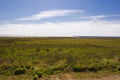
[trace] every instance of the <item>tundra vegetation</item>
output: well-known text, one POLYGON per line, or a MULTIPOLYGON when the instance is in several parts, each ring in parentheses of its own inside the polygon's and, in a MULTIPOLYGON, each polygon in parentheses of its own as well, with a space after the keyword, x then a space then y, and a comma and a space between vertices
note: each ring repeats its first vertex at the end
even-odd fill
POLYGON ((120 38, 8 38, 1 37, 0 40, 0 80, 38 80, 43 77, 47 76, 56 75, 67 73, 77 73, 77 74, 86 72, 96 73, 100 73, 98 72, 105 73, 115 73, 119 74, 120 72, 120 38))

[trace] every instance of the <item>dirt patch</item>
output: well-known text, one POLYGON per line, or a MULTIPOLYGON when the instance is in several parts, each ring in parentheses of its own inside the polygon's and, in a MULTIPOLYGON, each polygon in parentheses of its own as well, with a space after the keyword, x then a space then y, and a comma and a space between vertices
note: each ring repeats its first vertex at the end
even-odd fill
POLYGON ((105 76, 96 76, 92 77, 94 76, 90 77, 90 75, 85 77, 76 77, 75 75, 67 74, 61 74, 63 75, 52 76, 48 78, 44 78, 41 80, 120 80, 120 74, 104 75, 105 76))

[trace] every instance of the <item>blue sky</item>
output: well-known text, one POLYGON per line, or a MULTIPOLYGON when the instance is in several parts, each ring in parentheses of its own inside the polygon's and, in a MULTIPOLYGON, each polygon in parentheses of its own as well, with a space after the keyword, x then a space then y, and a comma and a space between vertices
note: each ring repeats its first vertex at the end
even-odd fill
POLYGON ((117 30, 120 29, 120 0, 0 0, 0 36, 5 36, 3 35, 12 36, 120 36, 120 32, 117 30), (112 25, 107 25, 110 24, 112 25), (107 31, 107 35, 106 33, 107 31))

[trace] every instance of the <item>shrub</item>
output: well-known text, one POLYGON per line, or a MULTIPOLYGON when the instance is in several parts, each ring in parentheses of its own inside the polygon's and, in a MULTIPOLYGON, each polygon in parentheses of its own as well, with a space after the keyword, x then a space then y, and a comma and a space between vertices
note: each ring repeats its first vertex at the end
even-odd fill
POLYGON ((63 71, 58 70, 54 72, 54 74, 58 74, 62 72, 63 71))
POLYGON ((34 71, 36 72, 32 74, 35 76, 36 74, 38 78, 41 78, 43 74, 41 71, 34 71))
POLYGON ((117 69, 117 71, 120 71, 120 66, 118 66, 117 69))
POLYGON ((87 71, 87 67, 83 66, 74 66, 73 69, 74 72, 83 72, 87 71))
POLYGON ((37 74, 40 79, 42 76, 42 72, 39 71, 37 74))
POLYGON ((95 72, 97 71, 97 67, 95 66, 90 66, 89 68, 88 66, 88 71, 95 72))
POLYGON ((26 68, 19 68, 15 70, 14 74, 17 75, 24 74, 26 72, 26 68))
POLYGON ((27 66, 29 65, 25 66, 26 69, 31 69, 31 66, 27 66))
POLYGON ((35 67, 31 67, 31 70, 35 70, 35 67))
POLYGON ((64 67, 56 67, 52 69, 55 71, 59 71, 57 70, 63 71, 64 69, 64 67))
POLYGON ((34 75, 33 80, 38 80, 38 75, 34 75))
POLYGON ((46 73, 49 75, 55 74, 53 73, 55 72, 52 68, 51 70, 47 70, 46 73))

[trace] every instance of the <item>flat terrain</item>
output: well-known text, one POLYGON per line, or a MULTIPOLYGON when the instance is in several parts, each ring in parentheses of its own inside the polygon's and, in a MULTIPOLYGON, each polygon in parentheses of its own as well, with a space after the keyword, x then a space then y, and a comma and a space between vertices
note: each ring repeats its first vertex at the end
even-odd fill
POLYGON ((19 38, 1 37, 0 40, 0 80, 46 80, 96 80, 118 80, 120 79, 119 75, 120 71, 120 38, 19 38))

